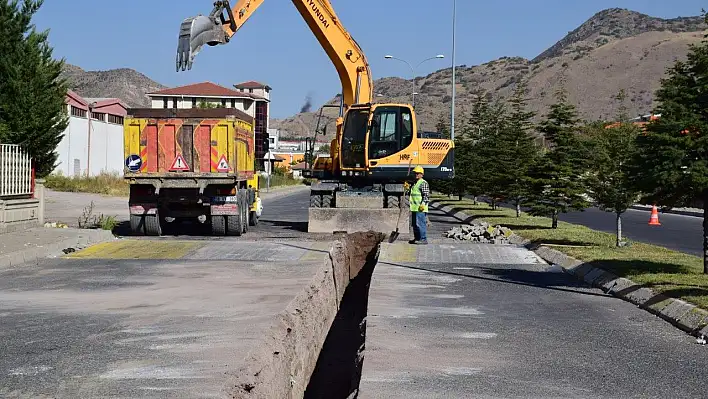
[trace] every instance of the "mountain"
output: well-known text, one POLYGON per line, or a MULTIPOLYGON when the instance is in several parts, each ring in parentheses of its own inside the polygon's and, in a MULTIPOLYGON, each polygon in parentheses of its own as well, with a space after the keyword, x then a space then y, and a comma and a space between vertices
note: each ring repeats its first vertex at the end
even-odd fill
MULTIPOLYGON (((554 93, 563 87, 571 101, 576 104, 581 117, 588 119, 611 119, 616 113, 617 106, 613 98, 623 87, 628 96, 628 113, 636 115, 650 113, 654 105, 653 94, 658 88, 667 68, 677 60, 685 58, 690 43, 699 43, 708 27, 700 16, 669 19, 657 18, 625 9, 613 8, 599 12, 531 61, 521 57, 503 57, 481 65, 457 67, 457 86, 456 113, 459 127, 471 110, 473 99, 482 89, 501 99, 507 98, 522 79, 528 82, 529 108, 538 113, 537 118, 542 117, 554 100, 554 93)), ((435 130, 435 125, 441 117, 449 119, 451 99, 452 68, 446 68, 415 80, 417 91, 416 106, 420 127, 424 130, 435 130)), ((410 102, 414 81, 388 77, 374 81, 375 92, 382 94, 375 102, 410 102)), ((317 112, 300 113, 288 118, 271 121, 271 126, 288 132, 286 136, 310 136, 317 123, 317 112)), ((323 113, 327 117, 329 138, 335 130, 334 121, 339 110, 326 107, 323 113)), ((337 103, 336 97, 328 103, 337 103)))
POLYGON ((62 76, 68 79, 70 88, 83 97, 98 98, 108 97, 120 99, 131 107, 150 107, 150 101, 146 93, 166 88, 167 87, 150 79, 144 75, 132 69, 125 68, 102 71, 86 71, 77 66, 66 63, 63 71, 62 76))

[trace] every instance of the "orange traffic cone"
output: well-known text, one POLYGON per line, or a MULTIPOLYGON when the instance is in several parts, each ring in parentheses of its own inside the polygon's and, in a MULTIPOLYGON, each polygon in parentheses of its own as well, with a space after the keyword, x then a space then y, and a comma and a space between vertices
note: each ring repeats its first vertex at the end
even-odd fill
POLYGON ((654 205, 652 209, 652 210, 650 218, 649 225, 654 226, 661 226, 661 224, 659 221, 658 211, 656 205, 654 205))

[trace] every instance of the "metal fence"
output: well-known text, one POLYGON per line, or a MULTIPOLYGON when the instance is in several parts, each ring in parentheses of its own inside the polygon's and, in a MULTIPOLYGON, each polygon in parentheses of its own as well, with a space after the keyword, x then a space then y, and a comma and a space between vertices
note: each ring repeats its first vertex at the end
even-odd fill
POLYGON ((24 196, 33 194, 34 181, 31 158, 19 145, 5 144, 0 144, 0 198, 5 197, 9 197, 24 196))

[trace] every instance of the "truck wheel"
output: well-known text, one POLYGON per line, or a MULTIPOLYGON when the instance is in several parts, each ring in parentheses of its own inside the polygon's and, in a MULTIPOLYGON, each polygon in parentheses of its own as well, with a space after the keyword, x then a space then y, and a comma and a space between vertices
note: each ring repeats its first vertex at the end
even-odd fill
POLYGON ((223 216, 217 215, 215 216, 211 216, 211 225, 212 235, 217 236, 222 236, 226 235, 226 218, 223 216))
POLYGON ((410 206, 409 196, 408 198, 405 194, 400 197, 400 207, 406 209, 408 209, 410 206))
POLYGON ((240 214, 238 215, 231 215, 226 217, 228 236, 241 236, 243 231, 242 220, 242 215, 240 214))
POLYGON ((310 196, 310 207, 314 208, 318 208, 322 207, 322 199, 320 195, 318 194, 314 194, 310 196))
POLYGON ((161 236, 162 232, 161 228, 159 212, 154 215, 148 215, 144 217, 144 221, 145 231, 148 236, 161 236))
POLYGON ((137 215, 130 215, 130 227, 132 235, 145 235, 145 221, 143 216, 137 215))
POLYGON ((257 226, 258 224, 258 217, 255 211, 251 211, 250 213, 249 224, 252 226, 257 226))
POLYGON ((386 199, 386 208, 399 208, 400 205, 399 201, 399 197, 393 195, 389 195, 386 199))

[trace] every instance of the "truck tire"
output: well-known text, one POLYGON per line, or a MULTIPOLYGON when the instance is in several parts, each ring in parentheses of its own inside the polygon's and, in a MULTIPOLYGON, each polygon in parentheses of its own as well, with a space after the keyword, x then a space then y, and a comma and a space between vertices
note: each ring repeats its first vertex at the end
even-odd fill
POLYGON ((241 236, 243 231, 242 220, 242 215, 241 214, 237 215, 230 215, 225 218, 227 222, 227 234, 230 236, 241 236))
POLYGON ((146 235, 151 236, 161 236, 162 234, 159 212, 154 215, 148 215, 144 217, 144 221, 145 231, 146 235))
POLYGON ((386 197, 386 208, 399 208, 400 204, 399 197, 392 195, 390 195, 386 197))
POLYGON ((226 235, 226 217, 220 215, 211 216, 211 225, 212 235, 217 236, 222 236, 226 235))
POLYGON ((310 197, 310 207, 314 208, 318 208, 322 207, 322 199, 321 195, 317 194, 311 194, 310 197))
POLYGON ((144 217, 139 215, 130 215, 130 227, 132 235, 141 235, 139 236, 145 235, 145 224, 144 217))

